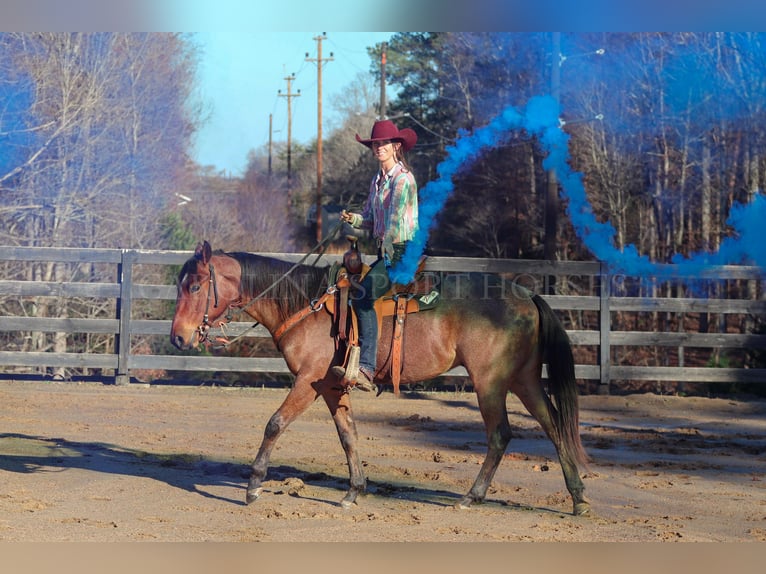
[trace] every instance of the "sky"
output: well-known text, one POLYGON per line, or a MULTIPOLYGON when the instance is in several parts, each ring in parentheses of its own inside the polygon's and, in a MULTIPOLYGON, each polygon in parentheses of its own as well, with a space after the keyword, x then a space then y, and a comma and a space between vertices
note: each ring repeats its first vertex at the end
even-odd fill
POLYGON ((322 36, 322 59, 333 58, 322 64, 323 136, 330 132, 335 119, 331 100, 343 91, 359 73, 369 73, 372 62, 365 48, 390 39, 392 32, 326 32, 263 32, 195 32, 191 37, 200 50, 196 96, 204 108, 206 120, 195 141, 193 158, 203 166, 213 166, 231 176, 243 175, 246 166, 248 152, 269 144, 269 116, 272 115, 272 142, 286 142, 288 127, 286 77, 295 74, 290 90, 293 95, 300 91, 300 95, 291 98, 292 129, 291 134, 293 143, 308 144, 317 138, 318 82, 317 58, 318 46, 317 37, 322 36))
POLYGON ((199 71, 199 96, 210 117, 195 141, 194 158, 199 162, 237 176, 245 169, 247 153, 268 143, 269 114, 273 114, 273 140, 286 139, 287 123, 286 98, 278 97, 278 89, 286 93, 286 75, 296 73, 293 87, 302 94, 292 99, 294 141, 305 143, 316 137, 316 63, 305 62, 305 54, 316 58, 317 44, 313 38, 326 30, 328 38, 323 44, 323 58, 332 50, 335 59, 323 66, 323 133, 332 128, 329 103, 357 73, 369 70, 371 63, 364 49, 388 38, 392 34, 375 30, 424 31, 520 31, 565 30, 571 31, 690 30, 719 29, 760 30, 766 23, 766 10, 761 9, 762 0, 680 0, 669 4, 664 0, 627 0, 617 3, 600 0, 538 0, 532 3, 522 0, 389 0, 382 4, 360 0, 282 0, 276 3, 253 0, 136 0, 129 2, 109 2, 102 0, 2 0, 0 18, 7 30, 84 31, 94 30, 184 32, 194 34, 204 52, 199 71))

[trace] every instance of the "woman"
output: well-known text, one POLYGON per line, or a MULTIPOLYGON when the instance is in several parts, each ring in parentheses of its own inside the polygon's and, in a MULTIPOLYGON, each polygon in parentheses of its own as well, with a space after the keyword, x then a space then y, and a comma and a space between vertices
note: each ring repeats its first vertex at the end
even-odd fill
MULTIPOLYGON (((391 120, 380 120, 373 125, 370 138, 364 140, 356 133, 356 140, 371 149, 380 166, 371 183, 368 198, 361 213, 341 212, 341 220, 357 228, 370 229, 378 247, 378 258, 361 283, 361 288, 352 301, 358 317, 360 353, 359 377, 355 380, 344 379, 345 384, 367 391, 375 390, 374 381, 377 359, 378 324, 373 302, 386 293, 392 285, 387 271, 402 258, 408 241, 414 238, 418 224, 417 184, 404 155, 415 146, 417 134, 410 128, 399 130, 391 120)), ((346 372, 341 366, 333 369, 337 375, 344 377, 346 372)))

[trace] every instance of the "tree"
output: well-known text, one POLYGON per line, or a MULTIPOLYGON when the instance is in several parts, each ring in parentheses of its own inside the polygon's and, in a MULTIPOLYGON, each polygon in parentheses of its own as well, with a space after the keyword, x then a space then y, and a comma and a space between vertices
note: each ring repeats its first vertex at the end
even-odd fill
POLYGON ((188 162, 186 154, 195 125, 186 105, 190 93, 194 58, 192 49, 175 34, 124 34, 42 33, 38 34, 3 34, 0 39, 6 61, 13 62, 7 74, 15 79, 13 89, 25 91, 15 96, 29 105, 15 114, 12 132, 6 135, 17 150, 15 165, 6 165, 6 173, 1 178, 4 205, 23 202, 44 207, 33 213, 17 213, 12 241, 34 245, 139 246, 144 242, 141 223, 152 220, 134 206, 154 205, 161 211, 175 179, 188 162))
MULTIPOLYGON (((0 165, 0 216, 5 242, 18 245, 95 247, 156 245, 160 225, 151 217, 150 205, 161 214, 172 186, 187 164, 186 154, 195 125, 194 108, 187 105, 195 61, 193 47, 176 34, 55 33, 0 33, 0 87, 11 102, 3 123, 5 146, 13 150, 0 165)), ((98 303, 37 297, 25 311, 41 316, 98 316, 115 312, 98 303)), ((26 277, 43 281, 59 281, 76 277, 111 278, 111 269, 51 262, 29 266, 26 277)), ((31 349, 64 351, 71 343, 62 332, 49 336, 39 333, 30 335, 31 349)))

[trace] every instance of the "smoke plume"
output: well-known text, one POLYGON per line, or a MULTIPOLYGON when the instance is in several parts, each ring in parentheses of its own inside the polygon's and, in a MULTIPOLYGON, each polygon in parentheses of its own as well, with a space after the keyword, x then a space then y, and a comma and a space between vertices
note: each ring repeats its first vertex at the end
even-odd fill
POLYGON ((459 169, 467 167, 486 149, 501 144, 513 130, 523 129, 537 136, 546 154, 542 167, 556 171, 563 197, 568 200, 568 215, 578 236, 597 259, 606 263, 611 272, 640 276, 652 275, 660 277, 671 274, 675 277, 699 278, 707 266, 730 264, 755 264, 766 271, 766 243, 760 235, 762 226, 766 223, 766 197, 759 192, 749 204, 734 204, 727 222, 734 232, 724 240, 716 253, 700 252, 689 257, 675 256, 671 262, 677 267, 671 270, 653 263, 632 244, 618 248, 615 242, 616 231, 610 223, 598 221, 586 196, 582 175, 572 170, 569 164, 568 135, 561 128, 559 105, 551 95, 531 98, 523 112, 509 106, 487 125, 471 134, 462 133, 454 145, 447 148, 447 157, 437 168, 438 177, 420 190, 419 229, 414 239, 409 244, 403 258, 391 272, 392 280, 404 285, 412 280, 437 216, 453 190, 453 177, 459 169))

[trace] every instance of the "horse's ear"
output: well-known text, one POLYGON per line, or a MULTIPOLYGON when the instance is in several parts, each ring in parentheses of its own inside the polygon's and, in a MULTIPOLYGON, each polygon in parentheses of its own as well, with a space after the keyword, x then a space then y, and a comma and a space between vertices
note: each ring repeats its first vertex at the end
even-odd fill
POLYGON ((211 246, 206 239, 203 243, 199 243, 196 247, 194 257, 199 260, 204 264, 208 263, 212 255, 212 250, 211 246))
POLYGON ((204 262, 207 263, 209 262, 212 256, 212 248, 210 244, 206 239, 203 244, 204 262))

